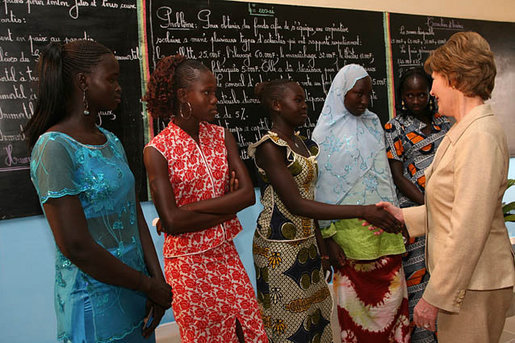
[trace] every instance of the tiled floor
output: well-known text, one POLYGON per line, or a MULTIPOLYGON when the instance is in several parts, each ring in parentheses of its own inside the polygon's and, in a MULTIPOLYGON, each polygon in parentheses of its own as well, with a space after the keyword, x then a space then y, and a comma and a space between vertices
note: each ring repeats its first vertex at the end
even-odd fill
MULTIPOLYGON (((173 323, 168 323, 158 327, 156 331, 157 343, 180 343, 180 338, 177 326, 173 323)), ((505 327, 499 343, 515 343, 515 317, 509 317, 506 321, 505 327)), ((338 342, 338 336, 335 331, 333 338, 335 343, 338 342)))

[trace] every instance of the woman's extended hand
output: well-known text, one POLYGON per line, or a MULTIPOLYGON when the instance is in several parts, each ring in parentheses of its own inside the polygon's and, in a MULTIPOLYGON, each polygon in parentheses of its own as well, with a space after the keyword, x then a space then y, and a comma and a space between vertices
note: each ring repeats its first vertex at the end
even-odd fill
POLYGON ((438 311, 439 309, 425 301, 422 297, 417 304, 414 309, 413 318, 414 324, 419 327, 434 332, 436 329, 436 322, 438 311))
POLYGON ((386 211, 396 218, 397 220, 403 224, 404 224, 404 217, 401 209, 388 202, 380 202, 376 204, 376 207, 384 209, 386 211))
POLYGON ((382 229, 387 232, 392 233, 397 233, 401 231, 402 225, 394 216, 381 207, 377 205, 364 205, 363 217, 368 223, 374 226, 382 229))
POLYGON ((151 300, 157 304, 165 309, 171 308, 172 298, 172 287, 163 280, 146 276, 143 276, 142 286, 141 289, 147 296, 151 300))
POLYGON ((331 265, 336 269, 342 269, 346 262, 346 257, 344 252, 340 246, 331 238, 326 238, 324 240, 331 265))

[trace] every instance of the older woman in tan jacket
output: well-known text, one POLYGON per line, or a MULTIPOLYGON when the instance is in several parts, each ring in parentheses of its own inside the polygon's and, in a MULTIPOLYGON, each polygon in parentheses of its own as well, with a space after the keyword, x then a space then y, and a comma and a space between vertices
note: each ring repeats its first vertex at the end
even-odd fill
POLYGON ((426 170, 425 205, 400 210, 389 203, 379 203, 400 220, 404 221, 411 236, 427 235, 426 248, 426 259, 431 278, 422 298, 414 309, 415 325, 434 331, 438 317, 438 342, 498 342, 504 324, 506 313, 512 300, 515 271, 511 246, 502 213, 502 198, 507 185, 507 177, 509 158, 506 135, 489 105, 483 102, 491 97, 496 71, 493 54, 486 40, 475 32, 461 32, 453 35, 445 44, 434 51, 425 63, 425 69, 434 79, 431 94, 437 98, 440 113, 455 118, 456 123, 449 131, 437 150, 433 163, 426 170))

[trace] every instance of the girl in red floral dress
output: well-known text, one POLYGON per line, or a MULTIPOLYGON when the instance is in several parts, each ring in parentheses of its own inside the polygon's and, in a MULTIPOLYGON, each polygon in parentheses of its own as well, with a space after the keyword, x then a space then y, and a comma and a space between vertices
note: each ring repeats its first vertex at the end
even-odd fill
POLYGON ((148 175, 152 197, 160 218, 159 226, 165 233, 164 253, 166 281, 172 286, 174 297, 172 307, 180 330, 181 342, 268 342, 253 289, 236 250, 232 239, 243 229, 235 214, 255 202, 253 186, 245 166, 241 160, 234 137, 226 129, 209 123, 217 115, 216 81, 212 72, 200 62, 177 55, 163 58, 157 65, 150 79, 144 100, 152 116, 171 120, 168 126, 148 143, 144 150, 144 160, 148 175), (229 189, 229 174, 235 186, 229 189))

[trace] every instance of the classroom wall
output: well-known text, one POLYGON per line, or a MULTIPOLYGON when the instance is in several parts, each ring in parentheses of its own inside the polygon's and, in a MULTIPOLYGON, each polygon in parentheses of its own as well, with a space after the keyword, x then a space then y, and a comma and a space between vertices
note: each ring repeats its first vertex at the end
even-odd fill
MULTIPOLYGON (((43 216, 34 216, 0 221, 0 341, 12 343, 55 343, 55 316, 53 306, 54 261, 54 243, 51 233, 43 216)), ((410 2, 394 0, 303 0, 262 1, 258 0, 256 2, 325 7, 331 7, 441 16, 475 19, 515 22, 515 0, 490 0, 486 11, 486 3, 481 0, 438 0, 421 2, 415 1, 410 2)), ((250 244, 257 216, 261 208, 259 203, 237 214, 245 230, 236 238, 236 245, 252 281, 254 276, 250 244)), ((157 214, 151 202, 142 203, 145 216, 149 224, 157 214)), ((163 238, 153 233, 154 242, 162 259, 161 249, 163 238)), ((505 201, 515 201, 515 189, 511 189, 505 195, 505 201)), ((509 178, 515 178, 515 157, 510 162, 509 178)), ((515 225, 509 224, 510 237, 515 237, 515 225)), ((172 314, 168 312, 164 321, 172 321, 172 314)))
MULTIPOLYGON (((0 221, 0 342, 11 343, 56 343, 56 320, 54 312, 54 267, 55 247, 53 237, 43 215, 0 221)), ((235 240, 236 247, 252 282, 255 287, 255 276, 252 257, 251 242, 257 216, 262 208, 259 203, 242 211, 237 214, 244 228, 243 232, 239 234, 235 240)), ((157 235, 151 225, 152 219, 158 216, 152 202, 144 202, 142 206, 147 223, 151 229, 152 237, 160 258, 161 266, 163 266, 163 258, 162 249, 164 237, 157 235)), ((173 321, 172 310, 168 310, 162 323, 173 321)), ((256 200, 260 195, 256 193, 256 200)))

